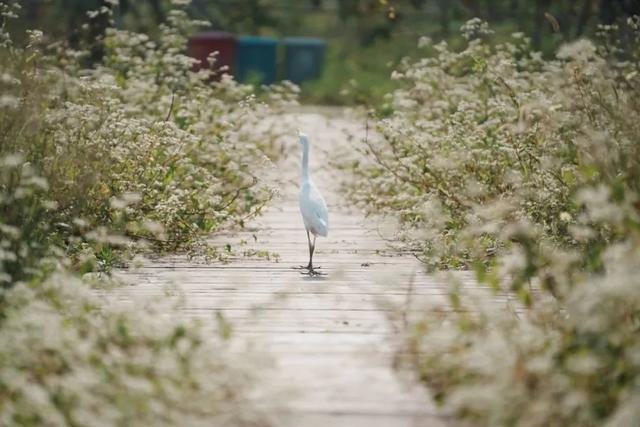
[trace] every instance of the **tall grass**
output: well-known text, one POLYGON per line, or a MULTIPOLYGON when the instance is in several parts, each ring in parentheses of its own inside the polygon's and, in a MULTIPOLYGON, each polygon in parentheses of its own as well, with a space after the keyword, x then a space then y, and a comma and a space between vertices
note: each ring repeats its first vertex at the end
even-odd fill
MULTIPOLYGON (((88 51, 72 50, 36 30, 28 31, 26 45, 15 45, 6 23, 20 12, 18 4, 0 2, 0 295, 0 425, 266 425, 248 400, 254 376, 236 355, 232 356, 224 339, 213 336, 196 323, 180 320, 180 314, 165 300, 142 307, 125 307, 107 297, 97 297, 79 276, 89 271, 106 271, 127 252, 186 251, 197 254, 216 254, 204 238, 221 227, 241 226, 246 219, 258 214, 273 194, 267 182, 259 180, 259 170, 278 156, 274 140, 287 129, 258 126, 280 106, 295 103, 295 88, 286 85, 272 88, 258 99, 250 88, 225 77, 214 81, 209 71, 192 72, 193 60, 183 54, 187 34, 196 26, 179 7, 173 9, 157 40, 109 28, 103 41, 104 62, 88 69, 81 64, 88 51)), ((106 277, 93 286, 111 285, 106 277)), ((94 12, 110 18, 108 8, 94 12)))
MULTIPOLYGON (((187 34, 199 24, 189 20, 181 9, 171 11, 168 24, 162 26, 159 40, 150 40, 144 35, 109 29, 103 42, 105 49, 104 63, 90 69, 82 68, 80 60, 87 52, 70 50, 59 44, 45 44, 40 33, 34 32, 28 46, 21 48, 12 45, 8 35, 0 56, 3 68, 2 86, 4 107, 0 122, 0 155, 20 157, 45 180, 49 199, 49 239, 56 237, 68 251, 81 251, 89 245, 99 255, 106 246, 122 246, 134 242, 145 243, 158 250, 186 250, 207 252, 202 237, 223 226, 238 224, 257 213, 271 197, 270 187, 258 178, 260 168, 278 155, 274 142, 282 129, 256 129, 256 124, 273 111, 264 101, 276 107, 295 102, 294 91, 286 86, 275 88, 257 100, 250 88, 225 77, 215 82, 210 81, 210 71, 192 72, 193 60, 183 54, 187 34), (117 234, 122 238, 105 240, 106 234, 117 234)), ((24 220, 20 212, 15 215, 8 212, 3 221, 14 225, 24 220)), ((7 176, 2 188, 9 192, 15 189, 16 180, 7 176)))
POLYGON ((348 165, 356 178, 346 189, 353 199, 372 213, 385 214, 399 220, 399 238, 431 268, 472 268, 479 282, 516 298, 518 309, 473 302, 453 282, 448 311, 430 307, 408 326, 404 361, 439 399, 459 414, 479 425, 633 425, 638 419, 640 365, 637 358, 640 309, 638 286, 640 259, 640 129, 638 122, 640 31, 637 17, 626 23, 633 32, 631 40, 614 36, 616 27, 601 28, 604 44, 581 40, 561 47, 550 61, 531 49, 524 35, 515 34, 512 42, 492 46, 484 41, 491 30, 477 19, 462 27, 469 44, 462 51, 453 51, 444 43, 424 45, 434 53, 407 64, 393 74, 407 86, 388 95, 394 111, 376 124, 380 138, 367 140, 361 148, 368 161, 348 165))

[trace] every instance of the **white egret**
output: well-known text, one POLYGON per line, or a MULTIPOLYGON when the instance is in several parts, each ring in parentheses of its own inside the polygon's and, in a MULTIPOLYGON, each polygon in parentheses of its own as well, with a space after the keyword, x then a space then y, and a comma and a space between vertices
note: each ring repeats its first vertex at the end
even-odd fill
POLYGON ((299 132, 299 141, 303 148, 301 189, 299 196, 299 206, 307 234, 309 249, 309 263, 305 268, 313 275, 319 274, 314 270, 312 261, 315 248, 316 237, 319 236, 327 237, 329 229, 328 212, 325 201, 311 180, 309 172, 309 141, 307 135, 299 132), (314 235, 312 244, 310 234, 314 235))

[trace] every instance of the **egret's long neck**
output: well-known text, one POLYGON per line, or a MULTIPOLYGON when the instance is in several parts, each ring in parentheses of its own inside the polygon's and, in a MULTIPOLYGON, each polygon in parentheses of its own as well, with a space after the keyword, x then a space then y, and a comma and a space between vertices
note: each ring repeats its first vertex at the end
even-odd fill
POLYGON ((309 165, 308 167, 309 159, 309 144, 304 142, 303 147, 302 168, 302 176, 303 182, 305 181, 309 181, 309 165))

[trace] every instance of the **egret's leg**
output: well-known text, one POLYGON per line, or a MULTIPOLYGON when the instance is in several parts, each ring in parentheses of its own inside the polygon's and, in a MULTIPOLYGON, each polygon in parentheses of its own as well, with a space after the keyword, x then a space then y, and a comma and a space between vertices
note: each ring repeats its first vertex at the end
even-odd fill
MULTIPOLYGON (((309 231, 307 229, 307 234, 309 249, 309 262, 306 267, 300 266, 299 269, 304 269, 308 270, 308 273, 303 273, 312 276, 318 276, 325 275, 318 271, 313 268, 312 260, 315 249, 316 238, 315 234, 314 236, 313 243, 311 240, 309 231)), ((322 267, 317 267, 320 268, 322 267)))
POLYGON ((309 232, 307 229, 307 236, 309 252, 310 256, 309 263, 306 265, 301 265, 298 267, 294 267, 295 269, 308 270, 311 268, 312 245, 309 232))
POLYGON ((310 255, 309 270, 313 272, 312 259, 315 248, 316 238, 315 234, 314 236, 313 242, 310 246, 310 255))
MULTIPOLYGON (((307 236, 308 240, 309 252, 310 256, 309 263, 307 266, 307 269, 312 270, 312 262, 313 250, 313 246, 311 242, 309 231, 307 229, 307 236)), ((314 235, 314 240, 315 240, 315 236, 314 235)), ((314 242, 315 245, 315 241, 314 242)))

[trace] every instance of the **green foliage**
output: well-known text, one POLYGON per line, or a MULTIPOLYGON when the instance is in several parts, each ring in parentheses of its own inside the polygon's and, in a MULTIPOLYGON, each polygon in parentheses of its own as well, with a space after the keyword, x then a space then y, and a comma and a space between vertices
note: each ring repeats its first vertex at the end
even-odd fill
POLYGON ((340 40, 333 40, 329 43, 326 55, 326 61, 320 79, 304 83, 302 87, 302 101, 309 103, 336 105, 359 105, 372 106, 383 100, 384 95, 392 91, 400 85, 389 78, 394 65, 400 61, 402 55, 407 55, 411 50, 406 48, 406 44, 415 45, 413 41, 400 40, 394 39, 393 41, 385 40, 379 40, 367 47, 351 46, 340 40))
MULTIPOLYGON (((25 46, 16 44, 7 29, 7 21, 14 18, 19 8, 0 2, 0 185, 0 424, 24 426, 55 425, 267 425, 248 400, 254 378, 237 354, 230 355, 225 341, 232 339, 232 328, 220 314, 217 318, 220 340, 193 321, 182 321, 180 312, 168 300, 146 301, 146 307, 123 303, 101 291, 119 284, 91 271, 108 272, 126 252, 184 250, 201 254, 206 248, 205 236, 219 228, 240 225, 271 199, 271 189, 256 177, 277 153, 273 143, 279 132, 259 124, 279 106, 296 102, 292 86, 273 87, 259 101, 248 86, 242 86, 227 77, 215 82, 206 72, 191 72, 192 60, 182 54, 186 33, 195 25, 181 9, 172 11, 156 42, 143 35, 110 29, 106 31, 104 64, 85 69, 81 64, 88 52, 69 49, 61 43, 46 45, 41 32, 29 30, 25 46)), ((94 13, 110 15, 108 8, 94 13)))
MULTIPOLYGON (((55 202, 46 198, 46 193, 49 188, 45 179, 37 175, 31 166, 25 163, 21 157, 15 155, 1 158, 0 183, 2 190, 0 194, 0 210, 3 214, 0 218, 0 266, 0 283, 3 289, 19 280, 48 271, 55 263, 54 258, 60 253, 60 249, 54 245, 50 238, 59 224, 49 221, 51 212, 56 206, 55 202)), ((0 296, 0 314, 2 302, 0 296)))
MULTIPOLYGON (((515 43, 499 44, 494 49, 480 39, 472 39, 467 48, 459 52, 450 51, 445 42, 434 46, 435 55, 405 65, 392 76, 406 84, 388 96, 391 113, 376 124, 380 138, 366 141, 361 151, 374 162, 351 168, 358 179, 349 189, 353 199, 373 212, 381 211, 396 215, 402 221, 405 240, 437 267, 459 266, 490 257, 511 239, 500 236, 506 222, 514 219, 534 224, 546 241, 570 244, 577 241, 567 231, 582 209, 574 198, 581 187, 606 181, 609 185, 636 190, 633 179, 638 169, 630 159, 637 158, 637 145, 632 142, 638 129, 633 118, 638 109, 633 86, 626 77, 635 77, 633 64, 610 66, 590 42, 580 41, 560 49, 557 60, 544 61, 538 53, 529 51, 526 39, 516 34, 515 43), (607 169, 627 171, 626 175, 614 176, 607 169), (604 157, 600 153, 623 153, 614 158, 604 157), (472 252, 465 240, 475 241, 472 252)), ((474 21, 467 26, 467 34, 487 32, 487 28, 474 21)), ((611 233, 604 233, 602 239, 611 238, 611 233)))
POLYGON ((0 55, 2 66, 2 103, 0 153, 4 161, 13 164, 1 175, 2 203, 10 207, 3 212, 2 223, 22 230, 21 241, 44 247, 53 244, 73 254, 81 254, 92 247, 97 261, 107 268, 115 262, 112 248, 140 250, 147 246, 157 251, 180 250, 202 253, 207 250, 204 237, 221 227, 240 225, 247 219, 259 213, 272 194, 267 184, 258 179, 260 168, 278 155, 274 141, 286 129, 262 128, 257 132, 256 124, 274 111, 266 103, 275 107, 295 103, 295 89, 286 85, 275 87, 257 99, 250 86, 239 85, 227 76, 215 82, 206 71, 192 72, 193 60, 182 53, 187 33, 200 23, 189 20, 184 10, 176 9, 169 13, 168 23, 161 26, 159 39, 153 42, 147 36, 109 28, 106 33, 104 64, 88 69, 82 67, 79 59, 87 53, 43 44, 41 32, 33 32, 25 48, 14 47, 8 34, 0 55), (14 196, 27 192, 20 186, 28 186, 30 197, 36 199, 46 192, 48 202, 38 207, 26 196, 17 202, 14 196))
POLYGON ((515 35, 513 42, 492 46, 485 41, 490 29, 477 19, 462 27, 469 45, 458 53, 442 43, 431 47, 436 53, 405 65, 393 75, 407 84, 388 96, 392 111, 377 123, 378 134, 363 143, 364 160, 350 167, 356 179, 346 188, 353 199, 372 213, 383 213, 398 220, 400 237, 432 268, 473 266, 478 282, 515 299, 507 308, 484 299, 472 299, 457 282, 452 285, 448 309, 429 308, 408 323, 406 346, 399 355, 440 400, 456 413, 478 425, 602 425, 631 426, 638 421, 640 365, 637 358, 640 317, 639 281, 640 273, 640 148, 638 62, 640 51, 640 29, 637 18, 628 23, 635 32, 624 48, 581 40, 561 47, 550 61, 530 49, 522 35, 515 35))
MULTIPOLYGON (((549 56, 562 43, 587 35, 593 35, 597 24, 621 24, 631 15, 640 13, 640 3, 633 1, 556 0, 489 0, 485 1, 453 0, 243 0, 199 1, 180 1, 192 15, 210 22, 212 28, 243 34, 282 36, 314 36, 326 39, 330 47, 324 77, 304 90, 304 99, 311 103, 376 105, 381 96, 395 88, 388 79, 391 62, 394 68, 401 57, 414 55, 416 41, 420 35, 428 35, 437 41, 445 40, 451 45, 457 44, 458 34, 453 30, 472 17, 479 17, 491 23, 498 41, 517 30, 532 37, 534 47, 549 56)), ((155 35, 170 14, 172 0, 129 0, 109 1, 52 0, 45 2, 30 1, 23 26, 43 29, 49 34, 67 39, 80 46, 83 40, 93 41, 101 39, 108 21, 102 15, 90 16, 87 29, 77 23, 87 21, 87 12, 97 8, 99 3, 112 9, 117 27, 155 35)), ((92 46, 92 60, 97 61, 103 56, 99 46, 92 46)))

